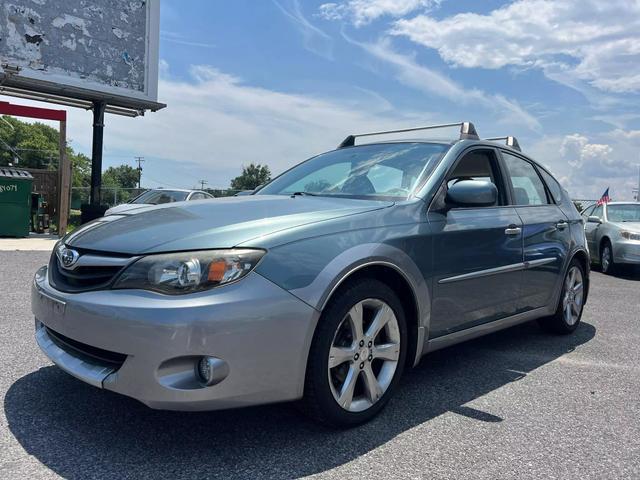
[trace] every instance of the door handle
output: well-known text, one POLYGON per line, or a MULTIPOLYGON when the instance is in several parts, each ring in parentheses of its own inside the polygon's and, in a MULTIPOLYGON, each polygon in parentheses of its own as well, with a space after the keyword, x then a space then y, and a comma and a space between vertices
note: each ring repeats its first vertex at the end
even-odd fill
POLYGON ((564 221, 565 220, 561 220, 556 223, 556 227, 561 230, 567 227, 568 226, 568 222, 564 221))
POLYGON ((508 226, 505 230, 505 234, 508 235, 517 235, 521 233, 522 229, 519 227, 513 224, 508 226))

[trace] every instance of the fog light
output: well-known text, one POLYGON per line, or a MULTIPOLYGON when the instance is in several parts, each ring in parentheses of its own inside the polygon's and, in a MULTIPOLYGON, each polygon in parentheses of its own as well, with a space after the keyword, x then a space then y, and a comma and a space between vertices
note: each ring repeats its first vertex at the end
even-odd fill
POLYGON ((229 370, 227 363, 219 358, 207 356, 202 356, 198 362, 196 368, 197 375, 202 385, 207 386, 215 385, 223 380, 229 374, 229 370))

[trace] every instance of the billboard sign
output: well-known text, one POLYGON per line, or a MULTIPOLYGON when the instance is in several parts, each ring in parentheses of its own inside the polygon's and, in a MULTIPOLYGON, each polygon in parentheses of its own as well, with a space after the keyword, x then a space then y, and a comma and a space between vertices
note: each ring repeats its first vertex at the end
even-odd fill
POLYGON ((157 102, 159 24, 159 0, 8 0, 0 2, 0 83, 6 87, 88 101, 104 100, 109 105, 126 108, 156 110, 165 106, 157 102))

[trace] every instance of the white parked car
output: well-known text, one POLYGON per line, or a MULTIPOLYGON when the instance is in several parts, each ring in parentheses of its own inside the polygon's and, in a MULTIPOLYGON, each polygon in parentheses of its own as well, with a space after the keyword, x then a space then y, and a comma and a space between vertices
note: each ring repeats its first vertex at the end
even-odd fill
POLYGON ((105 212, 105 216, 115 214, 130 213, 134 210, 149 206, 176 202, 185 201, 211 199, 215 197, 206 192, 197 190, 175 189, 168 190, 159 188, 146 191, 127 203, 115 206, 109 209, 105 212))

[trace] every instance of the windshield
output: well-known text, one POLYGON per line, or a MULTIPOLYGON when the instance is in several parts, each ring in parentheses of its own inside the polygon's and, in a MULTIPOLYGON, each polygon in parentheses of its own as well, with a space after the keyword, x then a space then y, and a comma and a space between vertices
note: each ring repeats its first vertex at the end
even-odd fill
POLYGON ((189 192, 164 190, 151 190, 142 194, 132 201, 133 204, 151 204, 155 205, 159 204, 170 203, 178 201, 184 201, 189 192))
POLYGON ((612 222, 640 222, 640 204, 622 204, 618 205, 609 205, 607 208, 607 212, 608 220, 612 222))
POLYGON ((391 197, 395 199, 406 199, 416 186, 419 179, 425 174, 429 174, 450 146, 442 144, 418 143, 390 143, 359 146, 341 149, 319 155, 294 167, 277 178, 260 190, 256 195, 275 194, 283 195, 302 194, 329 196, 342 196, 353 198, 391 197))

